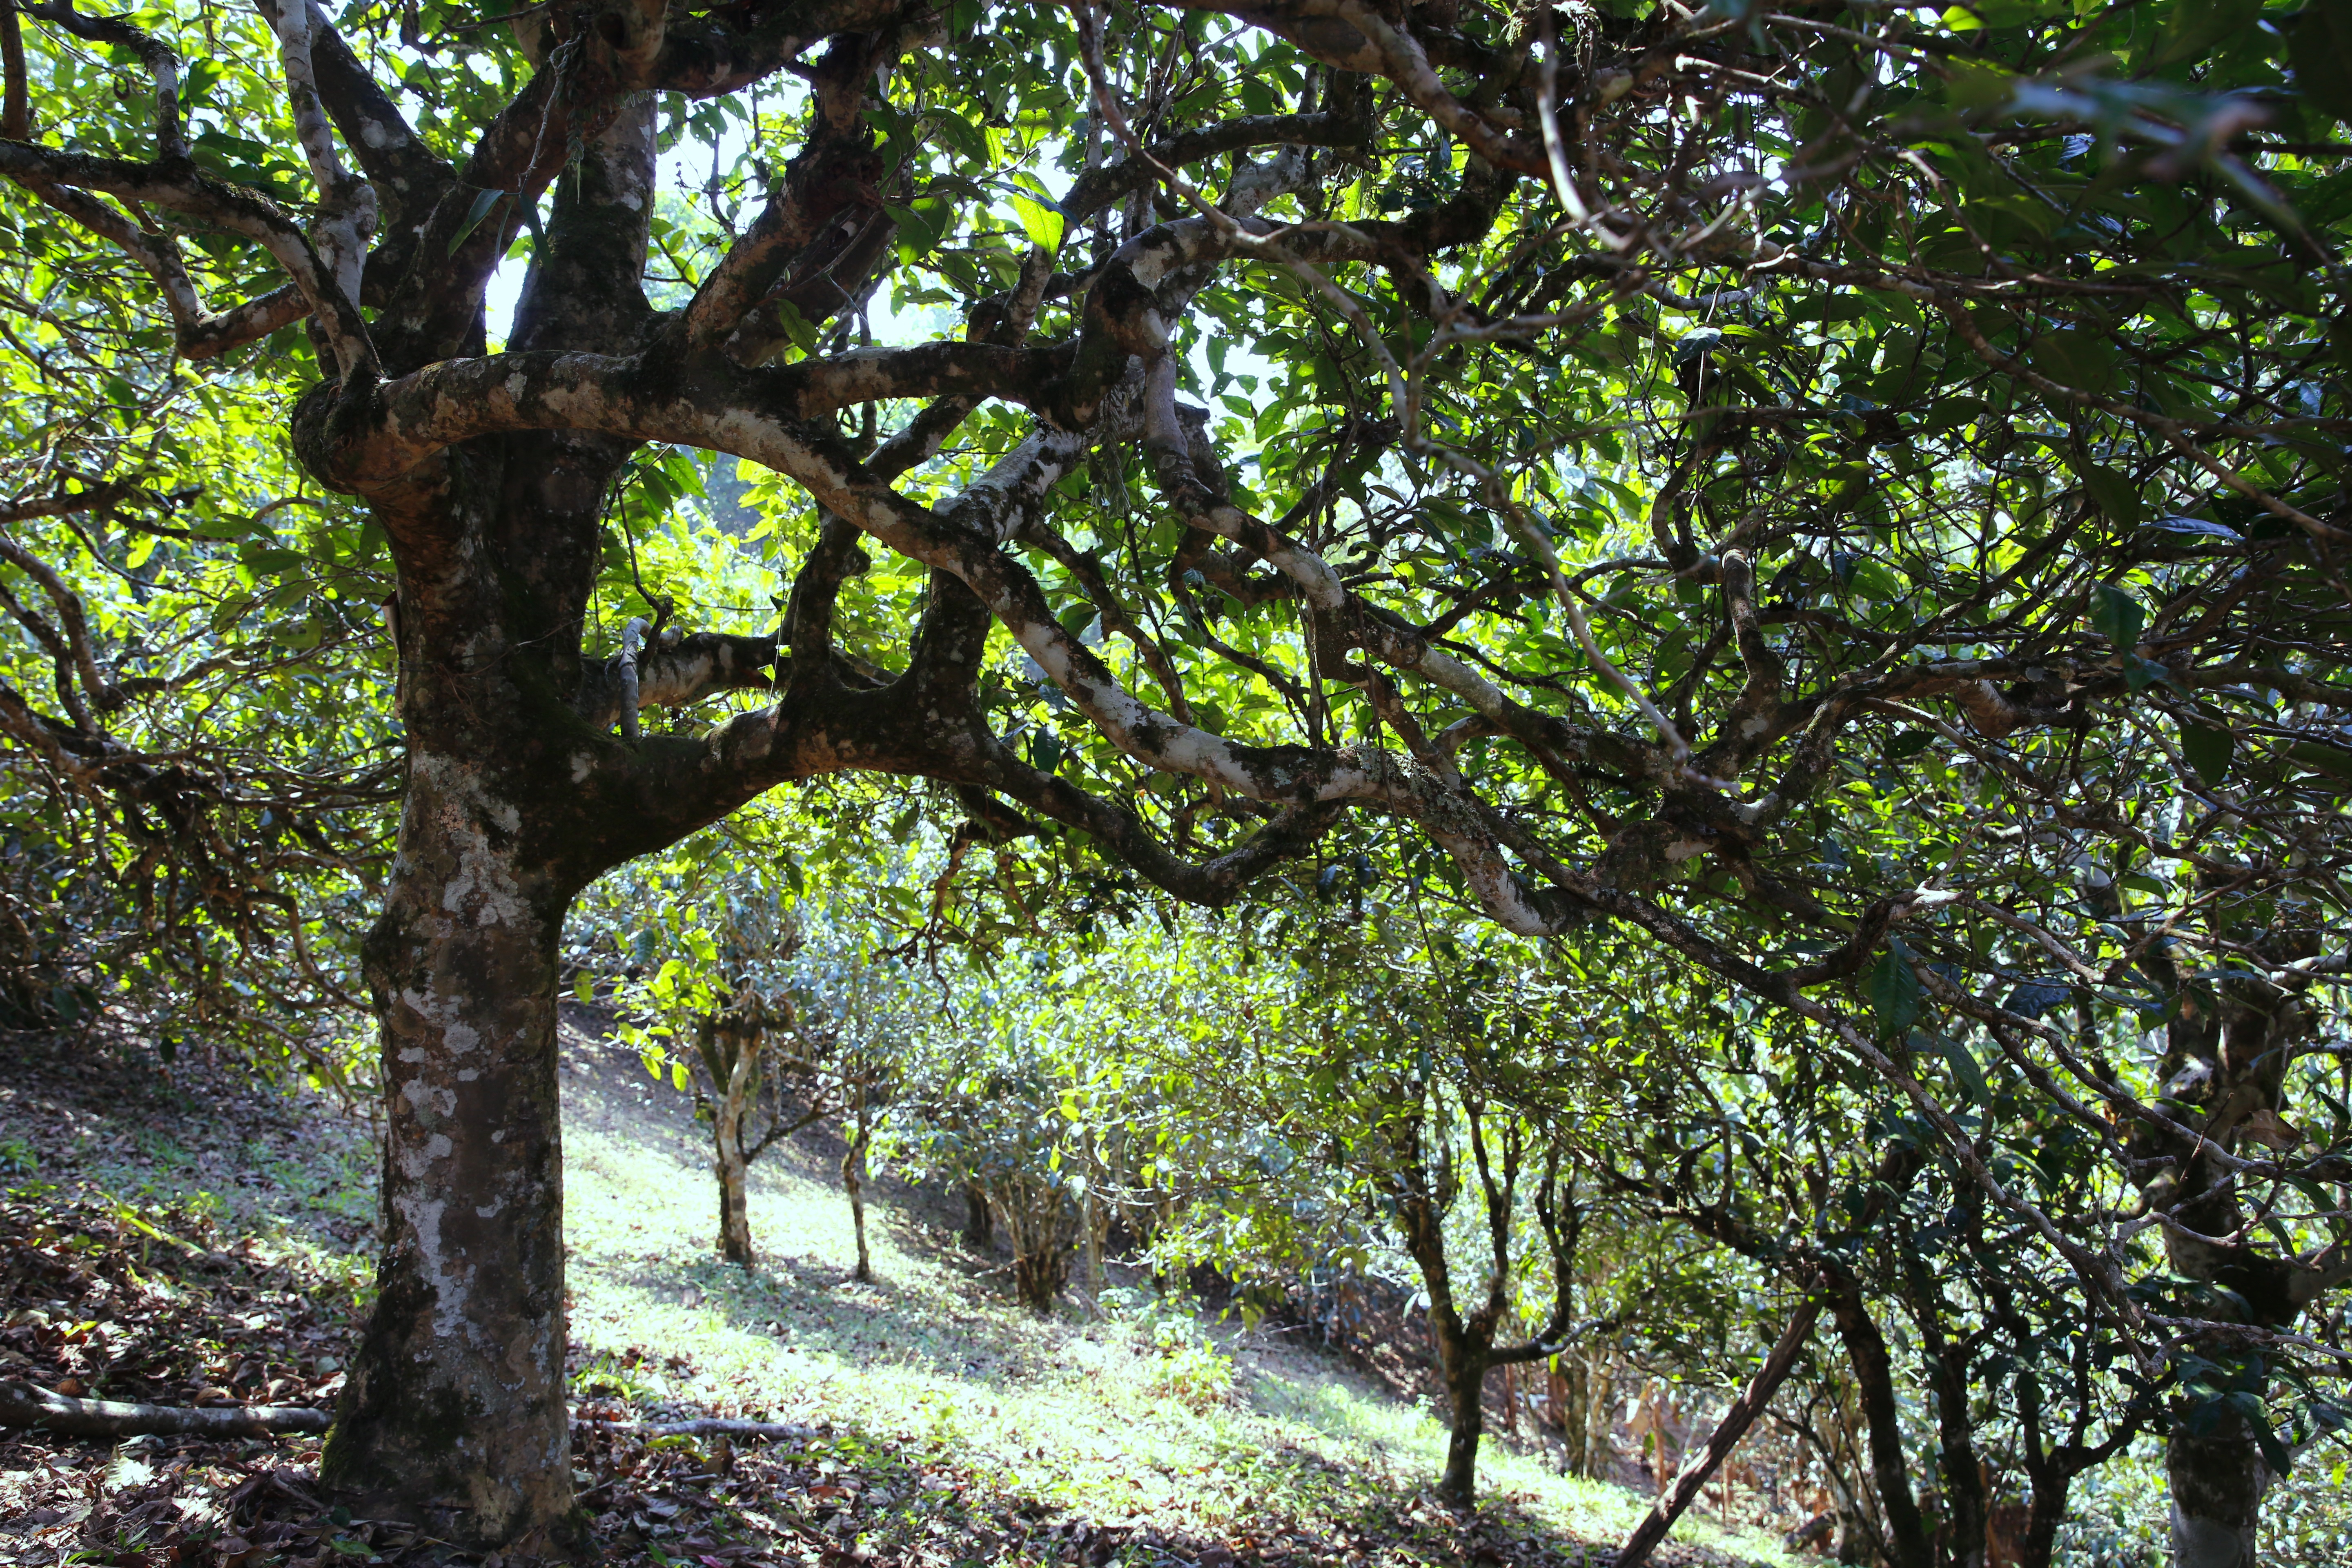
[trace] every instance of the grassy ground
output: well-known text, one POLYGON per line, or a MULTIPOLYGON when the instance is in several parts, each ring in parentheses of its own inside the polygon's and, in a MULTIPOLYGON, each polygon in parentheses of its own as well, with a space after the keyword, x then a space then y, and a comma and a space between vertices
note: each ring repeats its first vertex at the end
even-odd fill
MULTIPOLYGON (((1432 1416, 1276 1331, 1249 1333, 1148 1305, 1096 1320, 1073 1311, 1048 1322, 1016 1309, 999 1258, 978 1258, 962 1246, 944 1208, 885 1179, 868 1201, 876 1282, 853 1281, 854 1239, 831 1149, 807 1138, 754 1165, 750 1215, 762 1261, 751 1275, 715 1258, 715 1197, 703 1136, 675 1093, 583 1033, 567 1035, 566 1147, 574 1339, 604 1366, 654 1366, 631 1391, 646 1400, 854 1426, 899 1445, 953 1454, 998 1489, 1077 1515, 1245 1551, 1281 1540, 1324 1542, 1336 1562, 1431 1552, 1457 1561, 1462 1531, 1422 1493, 1441 1462, 1446 1433, 1432 1416)), ((1482 1458, 1486 1536, 1576 1559, 1623 1537, 1649 1500, 1620 1488, 1579 1480, 1491 1439, 1482 1458)), ((1690 1519, 1676 1537, 1739 1563, 1787 1562, 1772 1540, 1690 1519)))
MULTIPOLYGON (((1038 1320, 1015 1308, 1003 1261, 964 1249, 941 1207, 885 1178, 868 1189, 877 1281, 849 1280, 853 1245, 833 1149, 809 1139, 755 1167, 751 1215, 763 1262, 749 1276, 712 1256, 715 1199, 701 1138, 684 1099, 584 1035, 566 1033, 566 1147, 576 1391, 584 1417, 754 1414, 803 1427, 796 1441, 738 1447, 583 1427, 575 1463, 595 1534, 571 1560, 639 1563, 1602 1563, 1647 1499, 1557 1475, 1538 1458, 1490 1444, 1481 1469, 1488 1499, 1471 1521, 1455 1520, 1427 1496, 1444 1436, 1428 1414, 1276 1331, 1244 1334, 1130 1290, 1117 1314, 1038 1320)), ((374 1162, 364 1125, 314 1100, 278 1098, 188 1063, 169 1081, 140 1050, 0 1039, 0 1373, 69 1392, 162 1402, 331 1403, 364 1291, 374 1162)), ((317 1443, 148 1439, 111 1447, 0 1434, 0 1563, 236 1563, 239 1568, 465 1560, 400 1526, 352 1519, 312 1493, 317 1443)), ((1694 1521, 1659 1562, 1781 1564, 1775 1544, 1694 1521)))

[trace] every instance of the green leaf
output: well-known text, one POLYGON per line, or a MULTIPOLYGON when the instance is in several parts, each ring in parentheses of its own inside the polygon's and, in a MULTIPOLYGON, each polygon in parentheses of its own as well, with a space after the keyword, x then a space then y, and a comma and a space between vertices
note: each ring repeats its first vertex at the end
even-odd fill
POLYGON ((2123 476, 2109 468, 2095 464, 2084 464, 2079 470, 2085 492, 2103 513, 2120 528, 2136 528, 2143 522, 2144 511, 2137 488, 2123 476))
POLYGON ((2242 29, 2255 25, 2263 9, 2264 0, 2178 0, 2160 43, 2147 63, 2152 66, 2169 64, 2199 56, 2242 29))
POLYGON ((2344 779, 2352 780, 2352 751, 2320 742, 2299 742, 2284 747, 2285 754, 2305 766, 2344 779))
POLYGON ((2293 1453, 2279 1437, 2257 1404, 2255 1410, 2246 1413, 2246 1419, 2266 1460, 2276 1474, 2284 1477, 2292 1471, 2293 1453))
POLYGON ((2281 18, 2290 28, 2287 56, 2295 86, 2307 104, 2338 119, 2352 120, 2352 0, 2313 0, 2292 16, 2281 18))
POLYGON ((444 255, 453 257, 466 240, 500 202, 511 194, 500 189, 485 189, 477 193, 467 210, 467 215, 450 238, 444 255))
POLYGON ((1980 1064, 1965 1044, 1949 1037, 1936 1035, 1926 1037, 1949 1063, 1956 1081, 1969 1096, 1971 1103, 1981 1106, 1989 1103, 1990 1099, 1989 1084, 1980 1064))
POLYGON ((2093 590, 2091 616, 2094 627, 2121 651, 2136 647, 2146 624, 2146 611, 2136 595, 2117 584, 2101 584, 2093 590))
POLYGON ((897 226, 900 258, 909 264, 933 252, 956 217, 953 204, 941 199, 926 197, 906 206, 886 204, 885 210, 897 226))
POLYGON ((777 321, 794 346, 804 355, 814 355, 818 339, 818 328, 804 318, 791 300, 779 298, 774 306, 777 321))
POLYGON ((2201 782, 2210 788, 2219 788, 2228 777, 2235 742, 2234 734, 2228 729, 2184 721, 2180 725, 2180 743, 2184 758, 2201 782))
POLYGON ((1996 66, 1960 59, 1953 62, 1944 90, 1946 100, 1956 110, 1986 110, 2006 105, 2012 94, 2017 78, 1996 66))
POLYGON ((1869 983, 1869 999, 1878 1034, 1885 1038, 1899 1038, 1918 1020, 1924 987, 1910 963, 1907 950, 1900 941, 1892 941, 1874 969, 1869 983))
POLYGON ((1011 197, 1011 203, 1023 229, 1031 242, 1050 253, 1059 249, 1066 228, 1066 221, 1064 214, 1055 207, 1025 193, 1015 191, 1011 197))
POLYGON ((2072 331, 2046 332, 2033 341, 2027 352, 2027 362, 2036 373, 2070 388, 2098 394, 2107 390, 2116 374, 2117 356, 2114 343, 2105 334, 2072 331))

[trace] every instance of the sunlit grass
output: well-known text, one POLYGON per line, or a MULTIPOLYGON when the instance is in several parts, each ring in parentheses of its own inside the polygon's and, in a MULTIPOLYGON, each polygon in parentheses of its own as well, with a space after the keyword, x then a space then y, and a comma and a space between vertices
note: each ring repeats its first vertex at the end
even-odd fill
MULTIPOLYGON (((679 1370, 641 1371, 643 1396, 679 1406, 835 1424, 944 1452, 996 1485, 1111 1521, 1148 1519, 1157 1526, 1237 1536, 1288 1524, 1337 1534, 1426 1489, 1441 1464, 1447 1434, 1437 1421, 1313 1354, 1222 1324, 1190 1331, 1195 1350, 1233 1357, 1233 1396, 1222 1405, 1186 1401, 1187 1385, 1171 1380, 1171 1349, 1134 1318, 1037 1320, 1013 1305, 1008 1283, 910 1207, 869 1186, 868 1215, 876 1282, 850 1281, 854 1246, 847 1205, 821 1160, 784 1151, 754 1166, 749 1213, 761 1264, 750 1275, 716 1258, 715 1191, 702 1139, 681 1098, 608 1069, 567 1075, 567 1214, 574 1337, 593 1353, 677 1358, 679 1370)), ((1622 1539, 1649 1502, 1622 1489, 1556 1474, 1538 1457, 1490 1441, 1481 1456, 1481 1487, 1526 1523, 1600 1546, 1622 1539)), ((1773 1541, 1688 1518, 1675 1537, 1770 1565, 1790 1563, 1773 1541)))

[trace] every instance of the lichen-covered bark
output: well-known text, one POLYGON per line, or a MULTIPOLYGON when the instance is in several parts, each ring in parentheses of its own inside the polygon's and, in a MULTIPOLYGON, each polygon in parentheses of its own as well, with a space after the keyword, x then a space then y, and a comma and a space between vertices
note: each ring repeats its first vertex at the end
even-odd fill
POLYGON ((2258 1527, 2263 1496, 2273 1478, 2245 1417, 2230 1410, 2201 1433, 2185 1426, 2174 1433, 2167 1449, 2167 1470, 2171 1496, 2170 1522, 2173 1568, 2256 1568, 2258 1527))
POLYGON ((556 948, 564 900, 518 860, 519 809, 478 759, 419 749, 412 756, 397 872, 365 958, 382 1025, 386 1109, 379 1294, 321 1464, 328 1486, 460 1540, 516 1541, 561 1533, 572 1509, 564 1373, 562 1187, 555 1039, 556 948))

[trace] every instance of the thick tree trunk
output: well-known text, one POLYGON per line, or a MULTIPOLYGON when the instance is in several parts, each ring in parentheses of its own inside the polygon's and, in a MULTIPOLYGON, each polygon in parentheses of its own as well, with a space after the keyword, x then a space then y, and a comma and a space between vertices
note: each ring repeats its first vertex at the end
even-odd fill
POLYGON ((572 1516, 566 1402, 562 1170, 556 1045, 557 942, 566 898, 540 887, 514 857, 517 809, 499 797, 481 762, 415 745, 388 907, 366 942, 365 967, 381 1019, 386 1103, 379 1294, 321 1462, 321 1479, 338 1493, 464 1541, 525 1543, 562 1534, 572 1516))
POLYGON ((2168 1447, 2167 1465, 2171 1494, 2172 1568, 2255 1568, 2257 1536, 2262 1498, 2273 1478, 2247 1421, 2234 1411, 2226 1411, 2211 1430, 2200 1436, 2183 1428, 2175 1431, 2168 1447))
MULTIPOLYGON (((478 437, 436 451, 402 473, 350 418, 352 405, 321 386, 294 411, 297 455, 329 487, 362 497, 390 541, 400 584, 386 616, 399 655, 399 703, 409 751, 399 851, 364 964, 382 1029, 386 1110, 380 1292, 321 1462, 322 1480, 371 1515, 414 1519, 441 1539, 530 1552, 574 1534, 566 1402, 562 1178, 555 1044, 558 935, 571 897, 598 873, 683 837, 784 779, 849 765, 928 766, 948 690, 964 668, 940 654, 941 687, 919 694, 928 725, 876 720, 876 694, 861 689, 853 714, 812 618, 804 678, 766 719, 742 718, 699 741, 643 732, 637 709, 768 682, 772 637, 660 638, 626 658, 583 647, 601 564, 617 540, 604 515, 633 440, 563 430, 478 437), (845 748, 825 727, 834 714, 868 744, 845 748), (870 738, 884 731, 911 739, 909 751, 870 738)), ((654 365, 677 363, 677 344, 658 345, 641 282, 655 200, 654 95, 634 92, 552 139, 563 163, 511 323, 510 353, 649 353, 654 365)), ((371 323, 391 375, 484 350, 478 278, 459 272, 371 323)), ((845 190, 845 162, 866 168, 864 129, 804 151, 795 166, 845 190)), ((523 179, 526 167, 498 153, 484 165, 502 179, 523 179)), ((391 205, 388 229, 422 219, 391 205)))

